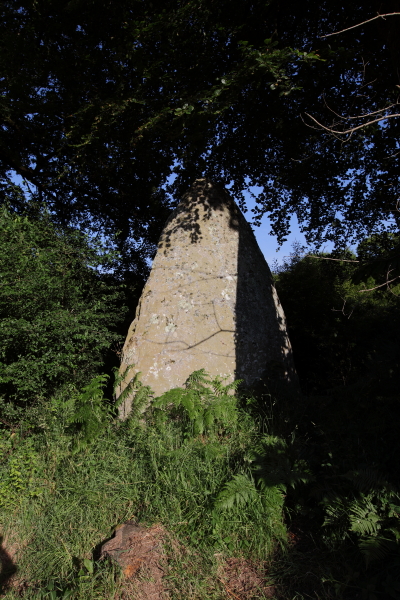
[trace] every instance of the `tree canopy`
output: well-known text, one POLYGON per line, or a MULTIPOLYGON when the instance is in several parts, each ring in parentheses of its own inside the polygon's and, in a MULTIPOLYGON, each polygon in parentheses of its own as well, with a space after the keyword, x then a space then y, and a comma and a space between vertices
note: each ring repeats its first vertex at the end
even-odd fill
POLYGON ((341 245, 383 229, 398 230, 398 117, 366 125, 362 115, 390 116, 397 113, 400 46, 398 31, 400 14, 377 19, 336 35, 325 36, 352 27, 381 14, 397 12, 400 4, 397 0, 359 2, 334 0, 299 2, 292 0, 249 1, 229 0, 113 0, 5 0, 0 10, 1 127, 0 150, 2 190, 17 211, 21 209, 21 196, 13 192, 12 172, 24 177, 39 200, 46 202, 58 223, 99 228, 105 235, 117 233, 123 268, 144 275, 162 226, 173 204, 194 178, 204 175, 232 186, 231 191, 243 207, 243 189, 260 186, 255 213, 256 222, 266 213, 280 242, 287 236, 291 214, 296 214, 309 241, 333 240, 341 245), (352 126, 364 125, 350 134, 343 135, 326 130, 346 131, 352 126), (173 171, 176 179, 166 186, 173 171))

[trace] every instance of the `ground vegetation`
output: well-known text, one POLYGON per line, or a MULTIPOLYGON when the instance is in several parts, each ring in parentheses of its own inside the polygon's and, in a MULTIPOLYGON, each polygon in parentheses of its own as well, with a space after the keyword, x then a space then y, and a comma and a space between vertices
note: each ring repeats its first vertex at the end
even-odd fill
POLYGON ((275 598, 279 600, 298 598, 399 598, 399 492, 397 416, 399 359, 397 311, 399 284, 380 285, 384 261, 398 242, 394 237, 370 238, 361 243, 356 253, 304 256, 299 247, 274 276, 287 316, 303 393, 301 397, 274 396, 266 386, 248 390, 198 371, 190 376, 184 387, 172 390, 157 399, 136 375, 132 385, 136 394, 131 417, 122 423, 108 387, 111 371, 104 348, 115 340, 114 323, 105 322, 100 345, 90 345, 79 355, 85 366, 79 371, 69 370, 77 343, 59 350, 59 335, 42 335, 35 356, 26 342, 26 331, 43 322, 42 306, 56 314, 49 321, 58 327, 57 315, 70 305, 38 303, 39 291, 64 289, 74 315, 67 332, 74 341, 84 322, 86 341, 97 336, 104 314, 118 298, 119 287, 104 288, 101 271, 89 270, 98 253, 79 232, 56 230, 43 212, 23 216, 3 210, 2 229, 17 236, 20 260, 11 272, 5 258, 8 246, 2 245, 2 277, 15 273, 14 286, 1 286, 4 334, 12 330, 9 322, 18 306, 18 290, 23 290, 25 305, 34 307, 21 316, 25 327, 15 326, 12 340, 19 353, 4 353, 1 368, 0 465, 1 589, 4 599, 87 598, 124 598, 134 590, 146 590, 147 570, 138 571, 139 579, 127 580, 116 564, 100 558, 100 548, 118 525, 129 520, 162 532, 163 549, 156 587, 161 598, 275 598), (369 264, 376 259, 377 279, 363 272, 364 261, 369 264), (79 262, 70 275, 64 261, 64 253, 79 262), (54 364, 67 366, 53 377, 54 364), (28 252, 33 269, 23 269, 28 252), (8 297, 15 290, 15 303, 8 297), (80 287, 81 272, 86 285, 80 287))

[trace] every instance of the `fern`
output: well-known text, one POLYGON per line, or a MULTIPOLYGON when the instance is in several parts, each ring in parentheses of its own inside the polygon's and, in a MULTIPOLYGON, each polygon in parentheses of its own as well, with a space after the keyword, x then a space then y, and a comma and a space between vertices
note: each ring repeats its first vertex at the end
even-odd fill
POLYGON ((378 471, 368 468, 349 471, 344 474, 331 474, 311 488, 310 495, 319 500, 319 504, 324 513, 323 527, 329 539, 339 541, 350 538, 356 543, 368 566, 372 561, 380 560, 393 551, 400 541, 399 502, 399 496, 396 491, 378 471))
POLYGON ((300 459, 292 447, 285 442, 282 438, 266 435, 262 441, 261 449, 257 454, 254 461, 255 473, 262 486, 267 487, 279 486, 285 489, 288 487, 294 488, 300 484, 305 484, 309 483, 315 479, 308 464, 304 459, 300 459))
POLYGON ((202 390, 210 382, 209 377, 204 368, 195 371, 189 376, 184 385, 185 389, 197 389, 202 390))
POLYGON ((115 379, 114 386, 114 395, 117 396, 115 403, 116 409, 120 408, 127 399, 132 397, 132 402, 130 411, 127 417, 128 423, 132 426, 145 411, 148 408, 150 399, 154 396, 154 393, 149 386, 144 386, 140 379, 141 372, 137 372, 127 384, 126 381, 130 371, 135 365, 129 365, 122 373, 117 369, 114 370, 115 379))
POLYGON ((104 373, 93 378, 88 385, 84 387, 81 393, 75 401, 75 410, 73 415, 70 419, 70 430, 74 436, 74 452, 77 452, 85 448, 101 435, 108 423, 111 415, 110 405, 104 397, 103 389, 109 376, 104 373))
POLYGON ((253 479, 243 474, 238 474, 233 477, 233 479, 226 483, 222 490, 218 495, 214 506, 217 511, 225 509, 232 509, 235 507, 240 507, 253 502, 255 503, 259 501, 259 493, 256 487, 253 479))
POLYGON ((381 474, 375 470, 370 468, 365 468, 363 469, 353 470, 346 473, 342 477, 350 481, 359 492, 364 493, 375 491, 379 494, 385 490, 385 493, 393 489, 388 483, 386 478, 381 474))
POLYGON ((387 538, 380 536, 372 536, 362 539, 359 543, 359 548, 365 559, 367 566, 373 561, 381 560, 384 559, 396 549, 396 544, 391 540, 387 538))
POLYGON ((380 530, 381 526, 381 518, 377 511, 377 507, 367 498, 360 500, 354 500, 352 505, 349 510, 350 530, 361 536, 376 536, 380 530))
POLYGON ((211 381, 211 386, 213 390, 215 396, 219 397, 225 395, 229 394, 229 392, 237 392, 238 389, 243 380, 236 380, 230 383, 231 384, 224 385, 224 379, 218 376, 211 381))
POLYGON ((241 381, 238 381, 225 385, 220 377, 210 378, 203 368, 191 374, 186 381, 183 388, 175 388, 166 392, 153 402, 153 408, 157 411, 168 411, 172 418, 186 424, 191 433, 196 435, 235 427, 237 422, 238 412, 236 398, 230 392, 237 389, 241 381))
POLYGON ((125 385, 123 391, 122 388, 125 383, 130 370, 135 366, 133 365, 128 365, 126 369, 121 373, 116 367, 114 370, 114 382, 113 391, 116 398, 115 403, 115 407, 119 408, 127 398, 129 394, 135 391, 135 387, 139 380, 139 373, 137 373, 129 383, 125 385))

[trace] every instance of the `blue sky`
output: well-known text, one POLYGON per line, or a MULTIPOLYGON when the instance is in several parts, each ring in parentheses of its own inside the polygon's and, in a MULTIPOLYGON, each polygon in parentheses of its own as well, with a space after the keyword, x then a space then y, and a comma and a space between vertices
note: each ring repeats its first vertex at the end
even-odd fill
MULTIPOLYGON (((259 227, 252 227, 259 246, 268 264, 272 269, 275 259, 280 265, 284 258, 289 256, 293 249, 292 247, 294 242, 299 242, 301 245, 308 246, 304 235, 301 231, 296 216, 292 216, 290 223, 290 233, 287 237, 287 240, 279 249, 277 240, 275 236, 270 235, 271 226, 268 218, 264 215, 259 227)), ((249 194, 244 192, 248 209, 245 215, 246 219, 250 222, 252 221, 252 214, 251 210, 255 205, 255 199, 249 194)), ((322 246, 321 250, 328 252, 333 249, 333 243, 327 243, 322 246)), ((257 193, 257 188, 252 188, 253 193, 257 193)))
MULTIPOLYGON (((268 264, 272 267, 275 260, 281 263, 283 258, 289 255, 292 250, 292 244, 296 241, 306 245, 306 241, 304 236, 300 231, 296 216, 292 217, 290 224, 291 232, 286 242, 278 249, 278 243, 275 236, 270 235, 270 223, 265 214, 259 227, 252 227, 259 246, 268 264)), ((254 199, 245 193, 248 210, 245 214, 246 219, 251 223, 252 217, 251 209, 256 205, 254 199)))

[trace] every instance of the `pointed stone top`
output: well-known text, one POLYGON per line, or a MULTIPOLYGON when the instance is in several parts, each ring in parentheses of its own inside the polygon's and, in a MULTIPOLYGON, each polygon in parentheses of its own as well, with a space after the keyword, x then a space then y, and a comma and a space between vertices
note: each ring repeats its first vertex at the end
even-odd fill
POLYGON ((194 181, 190 189, 183 195, 182 199, 167 221, 158 245, 159 250, 164 250, 164 254, 171 246, 171 240, 179 235, 182 244, 184 238, 187 238, 187 243, 196 244, 204 240, 205 229, 208 222, 214 219, 218 215, 225 218, 227 228, 237 231, 241 220, 245 222, 244 218, 236 204, 227 191, 223 186, 215 183, 206 177, 194 181))

